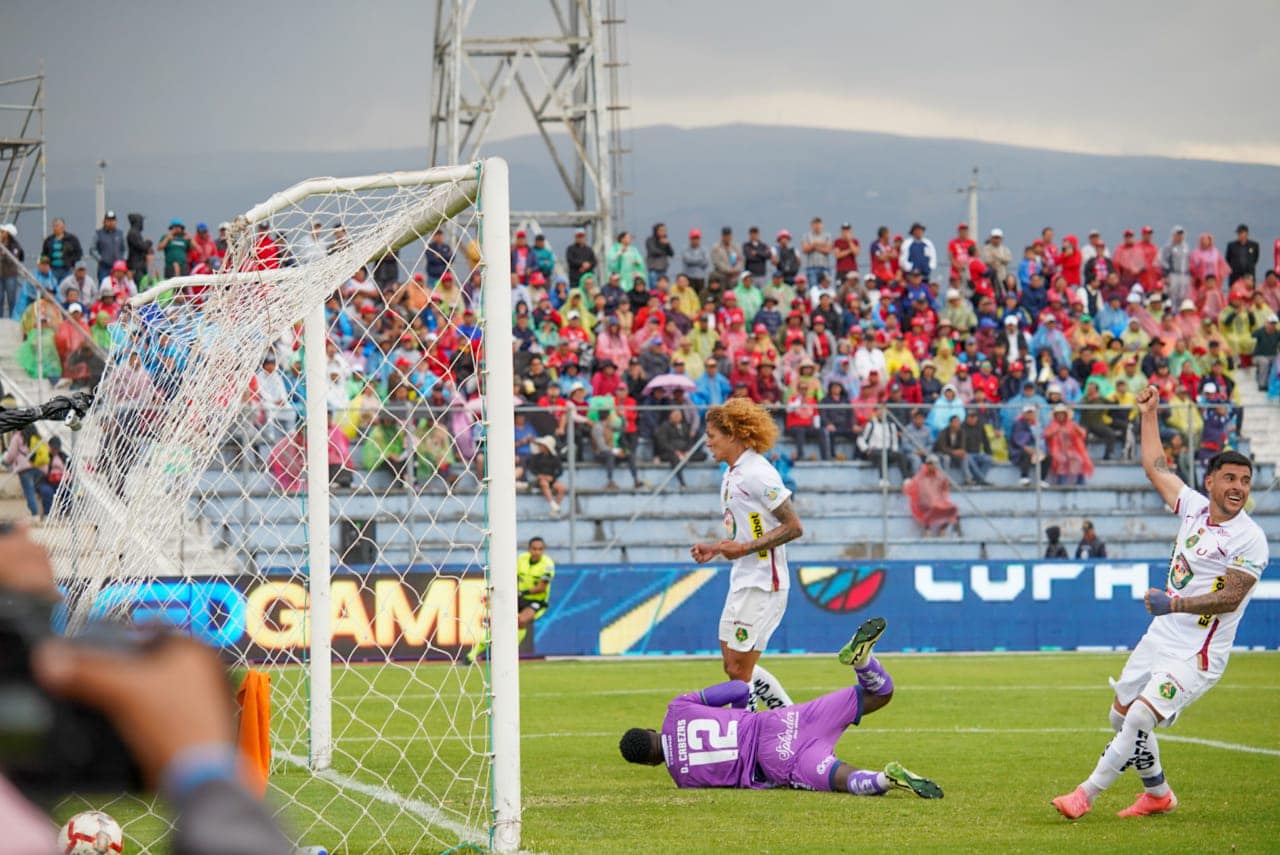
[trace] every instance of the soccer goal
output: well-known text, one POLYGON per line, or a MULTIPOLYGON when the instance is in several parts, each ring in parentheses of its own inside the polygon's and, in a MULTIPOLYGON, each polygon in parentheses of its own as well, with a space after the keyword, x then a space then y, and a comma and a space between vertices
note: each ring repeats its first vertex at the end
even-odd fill
MULTIPOLYGON (((505 161, 493 159, 461 166, 341 179, 310 179, 276 194, 231 223, 226 257, 215 272, 172 279, 132 300, 117 323, 99 395, 72 452, 71 471, 46 534, 66 596, 69 632, 96 615, 173 623, 223 650, 236 681, 250 668, 270 679, 272 758, 268 797, 303 845, 350 852, 515 851, 520 841, 519 707, 515 612, 515 528, 508 181, 505 161), (471 663, 468 653, 492 632, 489 655, 471 663)), ((164 852, 164 809, 151 801, 71 799, 64 811, 103 808, 122 822, 129 852, 164 852)))

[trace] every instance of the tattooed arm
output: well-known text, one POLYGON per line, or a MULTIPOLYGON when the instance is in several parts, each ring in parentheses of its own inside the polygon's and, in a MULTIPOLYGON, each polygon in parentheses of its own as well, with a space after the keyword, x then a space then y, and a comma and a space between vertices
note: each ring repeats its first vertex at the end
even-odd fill
POLYGON ((727 558, 732 560, 752 552, 770 550, 803 536, 803 526, 789 498, 784 501, 772 512, 780 524, 748 543, 742 544, 732 541, 723 541, 721 552, 727 558))
POLYGON ((1168 465, 1160 438, 1158 417, 1159 395, 1154 386, 1148 386, 1139 393, 1136 399, 1141 421, 1141 458, 1146 475, 1161 497, 1170 508, 1176 508, 1178 495, 1186 485, 1176 473, 1168 465))
POLYGON ((1255 578, 1244 572, 1228 568, 1222 578, 1222 586, 1215 586, 1217 590, 1198 596, 1173 599, 1170 604, 1172 612, 1198 614, 1223 614, 1235 611, 1256 582, 1255 578))

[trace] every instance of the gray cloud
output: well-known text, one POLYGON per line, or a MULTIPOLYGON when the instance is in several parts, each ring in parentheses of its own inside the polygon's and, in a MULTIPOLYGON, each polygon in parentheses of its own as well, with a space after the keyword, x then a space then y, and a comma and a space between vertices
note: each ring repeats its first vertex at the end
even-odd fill
MULTIPOLYGON (((1083 151, 1166 154, 1280 163, 1280 115, 1273 108, 1274 61, 1265 38, 1280 29, 1280 6, 1267 0, 1231 0, 1211 6, 1190 0, 1026 3, 996 0, 959 4, 930 0, 870 7, 838 0, 817 0, 784 9, 764 0, 701 2, 648 0, 624 4, 629 21, 623 40, 630 66, 625 83, 634 124, 709 125, 750 121, 981 139, 1083 151)), ((433 3, 398 0, 361 3, 227 2, 211 8, 142 0, 126 4, 68 3, 10 0, 1 20, 0 76, 32 71, 44 57, 49 78, 50 170, 84 169, 100 156, 112 160, 163 153, 249 150, 324 150, 420 146, 426 150, 429 121, 433 3)), ((498 32, 516 25, 523 32, 549 32, 551 22, 540 0, 480 1, 474 32, 498 32)), ((494 128, 502 136, 526 131, 529 127, 514 111, 494 128)))

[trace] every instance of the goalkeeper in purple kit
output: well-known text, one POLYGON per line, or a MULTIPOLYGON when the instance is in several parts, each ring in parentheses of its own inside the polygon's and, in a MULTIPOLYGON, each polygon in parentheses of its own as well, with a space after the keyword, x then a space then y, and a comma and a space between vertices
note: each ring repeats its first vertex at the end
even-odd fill
POLYGON ((943 798, 942 789, 934 782, 907 771, 899 762, 890 762, 883 771, 859 770, 833 756, 834 747, 849 725, 857 725, 863 716, 886 706, 893 694, 893 680, 870 652, 887 625, 881 617, 866 620, 839 654, 840 661, 855 668, 856 684, 798 705, 755 712, 746 709, 751 689, 745 681, 730 681, 676 697, 669 705, 660 732, 636 727, 625 732, 618 747, 626 761, 646 765, 663 764, 679 788, 717 787, 763 789, 782 787, 849 793, 855 795, 881 795, 894 788, 907 789, 924 798, 943 798))

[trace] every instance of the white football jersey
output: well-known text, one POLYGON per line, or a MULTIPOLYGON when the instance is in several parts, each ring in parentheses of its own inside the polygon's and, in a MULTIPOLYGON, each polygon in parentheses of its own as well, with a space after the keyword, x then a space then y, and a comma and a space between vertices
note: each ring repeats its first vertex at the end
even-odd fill
MULTIPOLYGON (((791 495, 774 467, 760 453, 747 448, 734 464, 725 473, 722 480, 722 505, 727 538, 739 543, 749 543, 780 524, 772 512, 791 495)), ((733 562, 730 579, 730 591, 753 587, 769 591, 788 590, 790 585, 785 544, 775 548, 749 553, 733 562)))
MULTIPOLYGON (((1172 597, 1195 597, 1220 589, 1227 569, 1243 572, 1258 579, 1269 561, 1269 549, 1264 531, 1243 511, 1219 526, 1209 523, 1209 499, 1188 486, 1184 487, 1177 499, 1175 510, 1182 520, 1170 561, 1165 590, 1172 597)), ((1223 667, 1230 652, 1240 620, 1253 593, 1252 588, 1235 611, 1216 615, 1172 613, 1154 618, 1147 634, 1158 642, 1163 652, 1181 656, 1197 655, 1200 669, 1211 670, 1210 659, 1214 660, 1213 669, 1223 667)))

